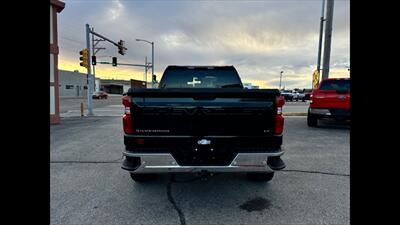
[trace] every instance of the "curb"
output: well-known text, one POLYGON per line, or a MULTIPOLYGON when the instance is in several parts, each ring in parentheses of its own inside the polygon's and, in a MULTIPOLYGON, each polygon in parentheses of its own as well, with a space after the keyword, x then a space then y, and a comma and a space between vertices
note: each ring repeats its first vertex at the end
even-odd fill
POLYGON ((283 113, 283 116, 307 116, 307 113, 297 112, 291 112, 287 113, 283 113))

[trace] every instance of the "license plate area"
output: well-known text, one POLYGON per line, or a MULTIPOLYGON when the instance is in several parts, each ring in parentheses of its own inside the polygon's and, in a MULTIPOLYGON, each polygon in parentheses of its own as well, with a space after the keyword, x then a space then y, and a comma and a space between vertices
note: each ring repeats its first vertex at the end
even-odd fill
POLYGON ((233 160, 237 153, 231 148, 221 146, 207 145, 199 145, 197 144, 190 147, 182 147, 174 149, 171 153, 179 165, 184 166, 228 166, 233 160))

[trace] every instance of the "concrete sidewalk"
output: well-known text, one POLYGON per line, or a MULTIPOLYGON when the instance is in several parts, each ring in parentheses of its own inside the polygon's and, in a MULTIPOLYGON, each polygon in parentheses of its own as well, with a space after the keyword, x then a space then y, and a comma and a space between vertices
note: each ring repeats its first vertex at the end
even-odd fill
MULTIPOLYGON (((100 116, 105 117, 103 116, 120 117, 123 115, 124 111, 124 107, 121 105, 109 105, 107 106, 98 108, 94 108, 93 111, 94 116, 100 116)), ((81 111, 79 110, 74 110, 68 110, 64 112, 60 113, 60 117, 64 118, 69 117, 80 117, 81 115, 81 111)), ((88 112, 88 111, 86 108, 84 111, 84 116, 87 116, 88 112)))

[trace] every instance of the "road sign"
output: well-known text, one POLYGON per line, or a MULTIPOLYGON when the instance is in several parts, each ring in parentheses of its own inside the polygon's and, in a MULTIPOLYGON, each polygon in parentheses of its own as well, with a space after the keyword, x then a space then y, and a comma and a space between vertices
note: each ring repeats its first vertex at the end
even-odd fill
POLYGON ((313 89, 314 89, 318 88, 320 73, 319 74, 318 70, 315 70, 313 74, 313 78, 312 83, 313 89))

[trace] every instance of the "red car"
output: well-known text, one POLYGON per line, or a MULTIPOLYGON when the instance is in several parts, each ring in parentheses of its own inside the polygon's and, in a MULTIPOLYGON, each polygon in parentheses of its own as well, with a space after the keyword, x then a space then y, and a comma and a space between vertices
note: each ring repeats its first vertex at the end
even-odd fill
POLYGON ((94 98, 92 99, 107 99, 108 95, 107 93, 103 91, 98 91, 100 92, 95 92, 92 97, 94 98))
POLYGON ((317 126, 319 119, 328 118, 333 118, 337 120, 350 120, 350 78, 329 78, 322 80, 317 89, 313 90, 310 96, 310 105, 308 110, 308 114, 307 121, 308 126, 313 127, 317 126))

